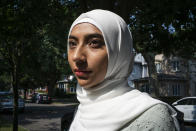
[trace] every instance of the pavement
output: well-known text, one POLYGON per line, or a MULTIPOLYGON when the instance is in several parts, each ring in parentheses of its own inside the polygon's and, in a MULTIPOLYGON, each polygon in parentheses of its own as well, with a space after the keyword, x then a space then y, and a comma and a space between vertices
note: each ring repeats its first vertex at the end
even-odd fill
MULTIPOLYGON (((79 103, 77 99, 75 98, 76 99, 68 98, 53 98, 52 101, 53 104, 58 103, 56 104, 61 104, 74 103, 79 103)), ((26 99, 26 103, 31 103, 31 99, 26 99)))
MULTIPOLYGON (((26 103, 26 108, 24 112, 25 113, 19 113, 19 125, 29 130, 30 131, 60 131, 61 123, 61 119, 64 114, 69 113, 69 112, 74 110, 77 104, 78 103, 66 103, 68 104, 61 103, 43 104, 30 103, 26 103)), ((12 113, 4 113, 0 115, 5 119, 11 122, 13 120, 12 113)))

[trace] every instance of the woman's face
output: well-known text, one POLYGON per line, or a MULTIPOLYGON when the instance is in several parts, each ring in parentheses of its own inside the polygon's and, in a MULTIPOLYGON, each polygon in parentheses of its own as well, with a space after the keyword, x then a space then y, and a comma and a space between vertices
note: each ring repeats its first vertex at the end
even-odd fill
POLYGON ((75 75, 77 79, 79 84, 86 89, 88 89, 98 84, 103 81, 107 71, 108 59, 107 51, 101 31, 98 28, 91 24, 87 23, 82 23, 74 26, 70 34, 69 39, 69 41, 68 60, 72 70, 75 75))

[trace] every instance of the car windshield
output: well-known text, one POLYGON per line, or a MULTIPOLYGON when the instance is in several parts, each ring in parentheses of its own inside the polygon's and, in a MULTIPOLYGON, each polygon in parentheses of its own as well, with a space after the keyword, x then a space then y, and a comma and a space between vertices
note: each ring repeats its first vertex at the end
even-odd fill
POLYGON ((178 105, 196 105, 196 99, 190 98, 189 99, 185 99, 178 102, 178 105))

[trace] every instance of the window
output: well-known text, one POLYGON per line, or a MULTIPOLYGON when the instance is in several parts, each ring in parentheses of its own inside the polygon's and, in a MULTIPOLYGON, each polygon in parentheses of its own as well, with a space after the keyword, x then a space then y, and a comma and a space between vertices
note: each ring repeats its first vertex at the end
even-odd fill
POLYGON ((172 64, 172 70, 175 71, 179 71, 179 61, 173 61, 172 64))
POLYGON ((178 105, 196 105, 196 99, 192 98, 187 98, 189 99, 185 99, 178 102, 178 105))
POLYGON ((178 105, 188 105, 189 101, 188 99, 184 99, 186 100, 182 100, 178 102, 178 105))
POLYGON ((174 97, 175 96, 180 96, 180 85, 178 84, 173 84, 172 87, 174 97))
POLYGON ((162 70, 162 66, 161 63, 156 63, 155 66, 156 64, 156 69, 159 74, 162 70))
POLYGON ((76 91, 77 90, 73 87, 70 87, 70 91, 71 93, 75 93, 76 91))
POLYGON ((196 99, 192 99, 192 105, 196 105, 196 99))
POLYGON ((59 83, 59 87, 60 89, 64 88, 64 84, 63 83, 59 83))

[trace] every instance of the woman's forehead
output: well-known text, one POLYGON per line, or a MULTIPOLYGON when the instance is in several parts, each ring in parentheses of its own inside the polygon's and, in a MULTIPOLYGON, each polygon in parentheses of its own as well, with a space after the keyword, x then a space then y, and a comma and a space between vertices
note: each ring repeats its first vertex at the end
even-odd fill
POLYGON ((99 29, 99 28, 94 25, 90 23, 84 22, 86 23, 79 23, 74 26, 73 27, 71 31, 70 35, 74 33, 83 33, 81 32, 86 33, 95 33, 103 35, 102 34, 102 33, 99 29))

